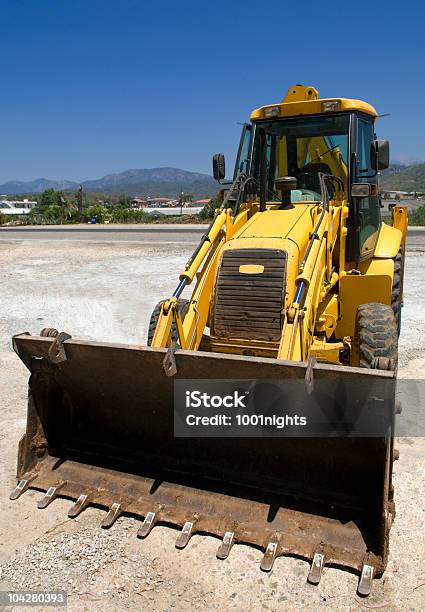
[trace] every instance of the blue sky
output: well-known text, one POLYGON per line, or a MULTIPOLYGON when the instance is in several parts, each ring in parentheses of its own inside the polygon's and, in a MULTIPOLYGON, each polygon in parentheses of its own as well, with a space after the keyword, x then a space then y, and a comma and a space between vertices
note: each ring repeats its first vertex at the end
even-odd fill
POLYGON ((378 124, 379 136, 390 138, 393 158, 425 161, 424 79, 425 55, 425 9, 422 2, 349 2, 220 1, 71 0, 0 0, 0 182, 12 179, 26 180, 41 177, 81 180, 131 168, 174 166, 195 171, 210 172, 212 153, 224 152, 230 166, 239 138, 240 125, 253 108, 280 100, 291 83, 314 84, 324 96, 358 97, 373 103, 380 113, 393 113, 378 124))

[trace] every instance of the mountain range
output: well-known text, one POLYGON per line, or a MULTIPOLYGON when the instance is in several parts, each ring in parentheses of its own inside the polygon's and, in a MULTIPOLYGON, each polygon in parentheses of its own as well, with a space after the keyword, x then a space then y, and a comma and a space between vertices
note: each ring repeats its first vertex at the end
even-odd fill
MULTIPOLYGON (((176 197, 182 192, 191 193, 195 198, 214 196, 219 189, 218 184, 210 175, 169 167, 146 169, 132 169, 119 173, 109 174, 99 179, 85 181, 81 183, 86 191, 117 194, 125 193, 134 196, 153 196, 176 197)), ((425 163, 418 163, 408 166, 394 164, 382 173, 380 183, 382 188, 409 191, 425 191, 425 163)), ((0 195, 31 194, 39 193, 49 188, 65 191, 72 191, 78 188, 80 183, 66 180, 52 180, 41 178, 31 181, 10 181, 0 185, 0 195)))
POLYGON ((412 165, 406 166, 395 164, 383 172, 381 177, 380 184, 382 188, 413 192, 417 191, 421 192, 425 192, 425 163, 417 163, 412 165))
POLYGON ((118 173, 106 175, 100 179, 90 180, 79 183, 73 181, 61 180, 57 181, 42 178, 27 182, 21 181, 10 181, 0 185, 0 195, 7 195, 39 193, 49 188, 66 191, 74 191, 81 184, 86 191, 120 194, 124 193, 134 196, 153 196, 176 197, 183 191, 190 193, 195 197, 212 196, 216 194, 219 188, 218 184, 210 175, 192 172, 170 167, 149 169, 133 169, 118 173))

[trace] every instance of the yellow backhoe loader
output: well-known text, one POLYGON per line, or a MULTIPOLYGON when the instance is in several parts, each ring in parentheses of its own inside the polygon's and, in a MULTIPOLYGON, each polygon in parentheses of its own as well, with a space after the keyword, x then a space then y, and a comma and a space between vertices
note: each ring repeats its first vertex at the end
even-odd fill
POLYGON ((260 567, 268 572, 279 555, 297 555, 311 563, 308 581, 318 584, 324 566, 332 564, 359 571, 359 594, 369 594, 373 577, 381 575, 387 563, 389 531, 395 513, 392 486, 394 392, 400 324, 407 215, 404 206, 392 208, 392 225, 382 223, 377 175, 389 164, 389 142, 375 139, 374 126, 378 113, 366 102, 342 98, 321 99, 314 86, 292 86, 283 101, 254 111, 243 129, 232 182, 225 183, 225 159, 220 153, 213 157, 214 177, 222 184, 214 219, 181 274, 174 294, 159 303, 151 316, 147 346, 132 346, 77 340, 63 332, 45 328, 39 337, 23 334, 13 337, 14 349, 30 371, 27 430, 19 445, 17 486, 10 497, 15 500, 29 487, 46 492, 37 505, 44 509, 57 495, 74 501, 68 515, 75 518, 89 503, 107 509, 101 526, 109 528, 122 512, 141 517, 139 537, 146 537, 158 522, 181 529, 175 545, 183 549, 194 533, 206 533, 222 539, 216 556, 225 560, 235 543, 251 544, 265 551, 260 567), (296 409, 305 419, 325 421, 330 400, 311 406, 316 384, 327 384, 337 395, 341 435, 279 437, 262 430, 261 436, 175 436, 173 404, 176 384, 187 380, 220 381, 296 381, 296 409), (368 410, 387 418, 388 427, 374 435, 351 436, 344 426, 359 407, 352 384, 366 394, 373 390, 368 410), (188 300, 181 296, 190 284, 195 285, 188 300))

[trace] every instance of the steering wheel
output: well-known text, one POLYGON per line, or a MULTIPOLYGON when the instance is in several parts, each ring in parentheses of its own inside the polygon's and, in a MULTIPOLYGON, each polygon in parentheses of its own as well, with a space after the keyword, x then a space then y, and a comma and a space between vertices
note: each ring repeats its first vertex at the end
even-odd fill
POLYGON ((302 172, 294 172, 294 174, 298 180, 299 182, 299 186, 300 188, 311 189, 311 187, 309 187, 308 182, 304 180, 302 180, 302 177, 306 177, 307 179, 314 180, 314 176, 310 173, 300 171, 302 172))

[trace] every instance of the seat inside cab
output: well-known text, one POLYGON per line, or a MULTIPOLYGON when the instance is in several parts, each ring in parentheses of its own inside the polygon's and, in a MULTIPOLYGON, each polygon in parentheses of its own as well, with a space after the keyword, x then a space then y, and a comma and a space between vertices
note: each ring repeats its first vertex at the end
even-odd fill
POLYGON ((267 145, 267 158, 269 187, 276 193, 276 200, 280 199, 281 188, 287 189, 289 185, 280 181, 285 177, 297 180, 290 187, 290 201, 286 198, 286 203, 292 203, 321 200, 321 191, 319 177, 319 173, 335 175, 342 179, 346 193, 348 189, 348 132, 347 119, 340 117, 329 118, 325 117, 314 121, 301 123, 297 120, 286 122, 273 122, 264 125, 267 145))

